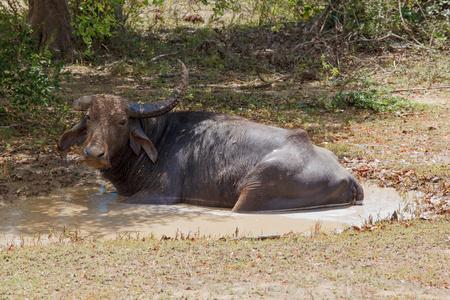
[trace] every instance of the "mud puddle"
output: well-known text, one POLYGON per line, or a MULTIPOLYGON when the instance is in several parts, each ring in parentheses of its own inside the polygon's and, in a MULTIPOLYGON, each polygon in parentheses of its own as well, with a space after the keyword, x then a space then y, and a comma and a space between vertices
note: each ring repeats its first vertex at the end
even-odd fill
POLYGON ((402 207, 407 199, 402 198, 394 189, 381 188, 366 184, 364 187, 366 196, 364 205, 339 208, 272 214, 235 214, 226 209, 215 209, 186 205, 167 206, 155 205, 132 205, 119 203, 123 198, 102 188, 72 188, 62 189, 52 196, 16 201, 0 208, 0 244, 4 245, 18 239, 34 239, 46 236, 50 233, 75 232, 83 237, 96 238, 104 237, 112 238, 125 234, 147 236, 153 233, 158 237, 164 235, 174 237, 175 233, 209 235, 215 236, 234 235, 238 227, 238 235, 282 234, 290 232, 301 233, 310 233, 319 221, 321 225, 321 230, 341 230, 351 225, 360 225, 369 218, 375 220, 390 216, 396 210, 402 207))

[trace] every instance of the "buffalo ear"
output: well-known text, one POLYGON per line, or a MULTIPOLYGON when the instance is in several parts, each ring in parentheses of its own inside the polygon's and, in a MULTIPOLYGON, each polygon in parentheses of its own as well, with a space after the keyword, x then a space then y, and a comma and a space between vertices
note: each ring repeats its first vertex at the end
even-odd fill
POLYGON ((86 118, 83 118, 80 123, 79 123, 61 136, 58 142, 58 150, 62 151, 65 150, 69 149, 71 147, 76 144, 80 145, 84 143, 86 139, 86 118))
POLYGON ((156 148, 153 144, 148 138, 137 121, 135 121, 130 124, 130 145, 133 151, 138 156, 141 148, 141 145, 144 150, 153 163, 157 163, 156 162, 158 155, 156 148))

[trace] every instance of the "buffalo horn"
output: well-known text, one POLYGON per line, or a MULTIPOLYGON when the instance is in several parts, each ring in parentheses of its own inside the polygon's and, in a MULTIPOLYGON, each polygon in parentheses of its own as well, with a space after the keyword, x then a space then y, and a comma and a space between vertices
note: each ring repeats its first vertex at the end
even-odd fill
POLYGON ((167 113, 173 109, 181 100, 188 86, 188 71, 185 65, 179 60, 178 60, 180 67, 182 71, 181 77, 181 81, 177 89, 169 96, 165 100, 143 104, 139 104, 131 102, 129 104, 129 116, 136 118, 147 118, 156 117, 167 113))
POLYGON ((89 96, 84 96, 74 101, 73 105, 73 109, 77 111, 87 111, 89 108, 94 98, 93 94, 89 96))

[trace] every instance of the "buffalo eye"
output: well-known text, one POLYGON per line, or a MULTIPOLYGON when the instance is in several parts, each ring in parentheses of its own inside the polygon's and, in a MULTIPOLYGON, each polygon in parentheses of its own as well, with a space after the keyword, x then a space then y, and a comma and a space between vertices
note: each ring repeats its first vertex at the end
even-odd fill
POLYGON ((90 120, 91 119, 89 115, 87 113, 85 116, 86 120, 90 120))
POLYGON ((126 124, 126 120, 124 119, 120 121, 119 124, 119 125, 124 126, 126 124))

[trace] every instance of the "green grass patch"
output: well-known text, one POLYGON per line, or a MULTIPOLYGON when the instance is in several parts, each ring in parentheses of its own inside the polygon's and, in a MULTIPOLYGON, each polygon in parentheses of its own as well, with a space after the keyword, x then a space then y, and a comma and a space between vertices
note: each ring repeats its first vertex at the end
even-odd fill
POLYGON ((359 109, 370 110, 380 112, 389 112, 410 110, 414 110, 423 107, 423 105, 409 101, 403 97, 392 95, 392 93, 386 90, 369 89, 371 90, 355 91, 351 91, 343 93, 339 93, 332 97, 327 104, 332 109, 351 107, 354 107, 359 109))

